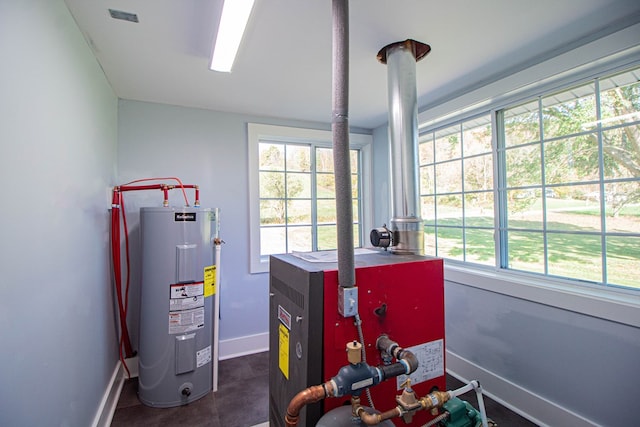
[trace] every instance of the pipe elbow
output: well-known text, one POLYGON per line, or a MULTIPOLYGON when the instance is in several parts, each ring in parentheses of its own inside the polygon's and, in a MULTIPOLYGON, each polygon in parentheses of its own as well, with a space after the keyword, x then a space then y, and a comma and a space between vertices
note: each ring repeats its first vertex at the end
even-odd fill
POLYGON ((406 366, 406 370, 405 374, 409 374, 415 372, 419 365, 417 357, 410 350, 404 349, 396 342, 390 339, 388 335, 383 334, 378 337, 376 342, 376 346, 379 351, 382 351, 394 357, 406 366))
POLYGON ((407 362, 408 366, 408 370, 407 374, 415 372, 419 366, 419 362, 415 354, 408 350, 403 349, 398 356, 397 359, 407 362))
POLYGON ((384 421, 401 416, 402 412, 401 408, 397 407, 383 413, 379 414, 374 414, 366 412, 366 410, 361 406, 356 409, 355 415, 365 424, 368 425, 377 425, 384 421))
POLYGON ((309 403, 314 403, 327 397, 331 393, 333 388, 329 382, 324 384, 310 387, 296 394, 287 407, 285 418, 285 423, 287 427, 296 427, 298 424, 300 410, 309 403))
POLYGON ((360 406, 357 410, 356 414, 358 418, 360 418, 361 422, 367 425, 375 425, 379 424, 382 420, 379 414, 373 414, 366 412, 364 408, 360 406))
POLYGON ((393 355, 393 351, 395 347, 398 347, 398 344, 391 340, 388 335, 384 334, 381 334, 376 341, 376 348, 380 351, 384 351, 391 355, 393 355))

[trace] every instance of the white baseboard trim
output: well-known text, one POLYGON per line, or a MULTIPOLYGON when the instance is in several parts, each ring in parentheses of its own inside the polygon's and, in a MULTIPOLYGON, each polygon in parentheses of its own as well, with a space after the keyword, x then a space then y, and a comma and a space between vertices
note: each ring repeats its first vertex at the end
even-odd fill
POLYGON ((269 350, 269 332, 225 340, 221 340, 219 343, 219 360, 224 360, 256 353, 267 351, 269 350))
POLYGON ((109 427, 111 424, 126 376, 125 372, 120 361, 118 361, 115 367, 109 382, 101 400, 92 424, 92 427, 109 427))
MULTIPOLYGON (((495 401, 542 427, 557 426, 588 427, 598 427, 595 423, 534 393, 495 374, 454 353, 447 351, 446 356, 447 373, 466 383, 472 380, 478 380, 482 387, 483 393, 495 401)), ((492 414, 487 414, 490 419, 492 414)))

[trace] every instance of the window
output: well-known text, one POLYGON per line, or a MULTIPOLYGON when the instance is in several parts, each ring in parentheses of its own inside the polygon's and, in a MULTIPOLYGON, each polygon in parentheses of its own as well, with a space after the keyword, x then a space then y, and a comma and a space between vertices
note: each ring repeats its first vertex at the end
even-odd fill
POLYGON ((421 138, 421 178, 427 252, 455 260, 606 285, 640 289, 636 273, 640 266, 640 68, 597 79, 494 111, 495 127, 490 127, 490 115, 424 133, 421 138), (491 133, 496 144, 495 150, 490 148, 491 133))
MULTIPOLYGON (((251 199, 251 234, 252 272, 268 271, 268 256, 272 254, 336 249, 337 235, 332 140, 331 132, 273 126, 249 124, 251 199)), ((353 200, 354 242, 356 247, 361 246, 361 241, 364 211, 371 209, 363 196, 366 192, 366 179, 369 160, 370 136, 354 134, 349 137, 352 147, 350 152, 353 200)))
POLYGON ((493 242, 494 218, 494 206, 491 116, 487 114, 481 117, 421 135, 419 148, 422 215, 425 225, 425 253, 458 260, 493 265, 495 264, 495 254, 493 242))

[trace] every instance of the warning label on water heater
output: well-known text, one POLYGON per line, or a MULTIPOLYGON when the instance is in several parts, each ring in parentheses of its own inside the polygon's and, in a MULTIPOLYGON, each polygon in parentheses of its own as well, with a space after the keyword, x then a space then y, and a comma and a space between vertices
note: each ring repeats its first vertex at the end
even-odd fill
POLYGON ((170 300, 170 312, 186 310, 192 309, 200 307, 204 307, 204 296, 194 296, 189 298, 173 299, 170 300))
POLYGON ((188 332, 199 329, 204 327, 204 307, 198 309, 179 311, 181 312, 169 312, 169 334, 175 334, 188 332))
POLYGON ((204 293, 204 282, 197 282, 195 283, 188 283, 176 284, 170 285, 170 299, 181 299, 193 297, 198 296, 202 296, 204 293))
POLYGON ((184 333, 199 329, 204 327, 204 319, 205 315, 204 306, 204 285, 202 281, 197 283, 181 284, 176 284, 170 285, 169 314, 169 334, 173 334, 184 333))

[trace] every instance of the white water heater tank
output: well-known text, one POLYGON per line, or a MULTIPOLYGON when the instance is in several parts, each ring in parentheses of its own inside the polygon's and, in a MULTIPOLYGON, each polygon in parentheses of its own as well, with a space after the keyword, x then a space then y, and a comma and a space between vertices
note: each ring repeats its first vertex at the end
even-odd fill
POLYGON ((143 404, 154 407, 172 407, 186 404, 205 396, 212 388, 213 324, 214 320, 215 268, 213 239, 218 236, 218 209, 205 208, 146 207, 140 209, 141 251, 142 274, 141 289, 138 396, 143 404))

